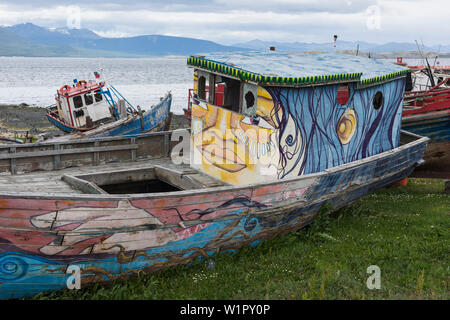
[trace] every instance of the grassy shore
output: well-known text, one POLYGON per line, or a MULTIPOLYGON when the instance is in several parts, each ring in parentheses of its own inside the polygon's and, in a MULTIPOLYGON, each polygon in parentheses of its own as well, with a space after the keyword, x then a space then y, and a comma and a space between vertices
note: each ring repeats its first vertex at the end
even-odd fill
POLYGON ((233 255, 225 254, 215 256, 213 261, 198 261, 190 265, 176 267, 154 274, 132 278, 124 282, 116 281, 108 285, 97 285, 76 291, 64 290, 53 294, 39 295, 34 299, 449 299, 450 197, 444 193, 444 180, 409 179, 407 187, 398 187, 380 190, 331 215, 322 214, 314 224, 302 230, 264 242, 255 247, 242 249, 233 255), (378 265, 381 271, 381 289, 368 290, 367 285, 367 268, 372 265, 378 265))

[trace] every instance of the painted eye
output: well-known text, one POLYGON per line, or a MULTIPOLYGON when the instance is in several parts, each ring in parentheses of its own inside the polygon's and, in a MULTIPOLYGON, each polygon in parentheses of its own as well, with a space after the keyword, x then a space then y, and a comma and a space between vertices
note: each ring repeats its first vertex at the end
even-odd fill
POLYGON ((264 118, 258 116, 256 117, 245 117, 241 122, 248 125, 254 125, 260 127, 260 128, 269 129, 273 130, 275 128, 267 122, 264 118))
POLYGON ((286 144, 291 147, 294 145, 294 139, 292 135, 288 135, 285 140, 286 144))
POLYGON ((273 129, 275 128, 264 119, 265 118, 260 118, 258 125, 260 127, 268 129, 273 129))
POLYGON ((338 123, 336 128, 338 137, 342 144, 348 144, 351 140, 355 133, 356 132, 357 118, 355 111, 353 109, 349 109, 344 112, 341 117, 338 123))

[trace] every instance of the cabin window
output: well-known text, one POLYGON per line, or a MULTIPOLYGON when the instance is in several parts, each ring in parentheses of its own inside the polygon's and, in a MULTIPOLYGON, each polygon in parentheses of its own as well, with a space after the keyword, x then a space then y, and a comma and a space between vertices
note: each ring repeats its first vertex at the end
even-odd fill
POLYGON ((81 96, 75 96, 73 99, 74 106, 76 109, 84 107, 83 106, 83 101, 81 96))
POLYGON ((89 105, 93 104, 93 100, 94 100, 93 96, 89 93, 88 95, 88 93, 84 95, 85 104, 88 105, 89 105))
POLYGON ((82 110, 75 110, 74 112, 74 116, 77 118, 84 116, 84 111, 82 110))
POLYGON ((240 112, 240 101, 241 83, 240 81, 224 77, 224 85, 223 103, 223 107, 237 113, 240 112))
POLYGON ((243 116, 244 115, 253 117, 256 116, 256 105, 257 89, 257 85, 246 83, 244 83, 243 88, 242 112, 243 116))
POLYGON ((198 73, 198 85, 197 94, 198 99, 205 101, 209 103, 214 104, 214 89, 215 75, 206 72, 200 71, 198 73))
POLYGON ((98 91, 95 91, 95 100, 96 104, 97 102, 101 102, 103 100, 103 96, 100 90, 96 90, 98 91))
POLYGON ((204 76, 200 76, 198 80, 198 98, 202 100, 206 100, 207 95, 206 88, 206 77, 204 76))
POLYGON ((378 91, 375 95, 373 99, 373 107, 377 110, 381 108, 383 104, 384 100, 384 98, 382 92, 378 91))
POLYGON ((337 101, 339 105, 346 105, 348 102, 350 94, 349 86, 346 84, 342 84, 344 85, 339 85, 337 91, 337 101))

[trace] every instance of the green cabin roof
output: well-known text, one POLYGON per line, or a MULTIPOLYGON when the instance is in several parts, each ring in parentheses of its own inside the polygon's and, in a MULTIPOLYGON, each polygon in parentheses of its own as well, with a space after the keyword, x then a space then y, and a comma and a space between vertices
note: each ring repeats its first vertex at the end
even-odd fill
POLYGON ((218 53, 205 56, 192 56, 188 58, 187 63, 196 68, 230 76, 244 80, 269 85, 284 85, 305 86, 341 82, 357 81, 359 86, 373 85, 405 76, 408 69, 385 61, 337 53, 292 53, 270 52, 253 52, 238 53, 218 53))

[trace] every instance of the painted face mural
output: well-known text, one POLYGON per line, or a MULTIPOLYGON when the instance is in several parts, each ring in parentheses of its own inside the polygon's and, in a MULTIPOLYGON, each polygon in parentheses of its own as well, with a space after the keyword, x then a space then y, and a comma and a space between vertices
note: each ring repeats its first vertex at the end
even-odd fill
POLYGON ((193 158, 191 162, 195 167, 212 176, 232 184, 239 185, 298 176, 317 172, 383 152, 399 146, 400 129, 396 124, 401 118, 401 103, 404 90, 404 78, 384 84, 356 90, 354 86, 349 86, 349 98, 343 106, 338 101, 338 85, 317 86, 304 88, 282 87, 258 87, 258 95, 256 105, 256 117, 246 116, 194 99, 192 111, 193 139, 193 158), (382 91, 384 98, 383 107, 376 109, 373 105, 373 98, 377 91, 382 91))
POLYGON ((264 181, 268 176, 276 177, 279 158, 276 150, 277 140, 274 126, 276 122, 273 112, 273 102, 269 94, 262 88, 258 88, 257 107, 256 116, 246 116, 194 99, 192 107, 193 149, 193 157, 190 162, 194 167, 201 168, 201 170, 232 184, 244 184, 259 180, 264 181))

